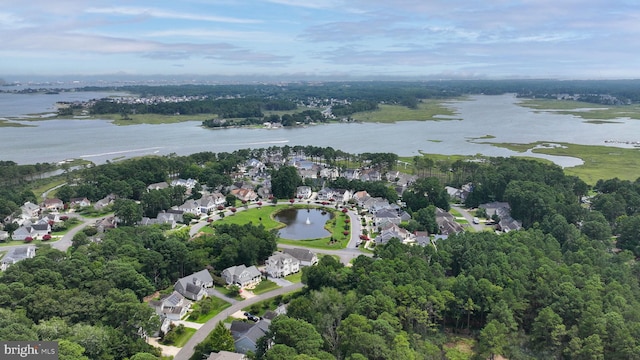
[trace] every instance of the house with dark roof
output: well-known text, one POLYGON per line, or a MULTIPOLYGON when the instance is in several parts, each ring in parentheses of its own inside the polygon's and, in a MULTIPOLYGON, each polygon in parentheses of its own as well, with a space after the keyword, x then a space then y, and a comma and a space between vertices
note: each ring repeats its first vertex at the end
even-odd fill
POLYGON ((158 300, 153 300, 149 302, 149 305, 155 309, 157 315, 158 315, 163 319, 165 318, 171 321, 179 321, 186 315, 192 303, 175 290, 172 294, 166 295, 158 300))
POLYGON ((213 279, 209 271, 205 269, 185 277, 178 279, 173 288, 179 293, 188 299, 197 301, 208 295, 205 289, 213 286, 213 279))
POLYGON ((226 269, 224 269, 221 275, 229 285, 237 285, 243 288, 259 283, 262 279, 262 275, 260 271, 254 266, 247 267, 243 264, 236 266, 232 266, 226 269))
POLYGON ((460 232, 464 231, 462 225, 456 222, 454 216, 446 211, 440 208, 436 208, 436 221, 438 225, 440 233, 445 235, 449 235, 460 232))
POLYGON ((230 331, 235 341, 235 348, 238 353, 246 354, 249 352, 255 353, 258 340, 265 335, 268 331, 271 321, 267 319, 263 319, 255 323, 249 323, 241 321, 233 321, 230 328, 230 331))

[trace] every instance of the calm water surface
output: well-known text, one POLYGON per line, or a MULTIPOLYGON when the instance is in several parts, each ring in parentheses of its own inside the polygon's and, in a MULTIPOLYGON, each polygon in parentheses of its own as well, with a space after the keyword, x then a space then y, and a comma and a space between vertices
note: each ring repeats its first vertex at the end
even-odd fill
POLYGON ((279 236, 285 239, 297 240, 312 239, 316 239, 331 236, 330 232, 324 228, 325 223, 331 219, 331 214, 318 209, 298 209, 293 208, 289 209, 285 209, 279 212, 273 217, 278 221, 288 225, 284 228, 280 229, 279 236))
MULTIPOLYGON (((518 100, 512 95, 488 96, 480 95, 461 101, 453 101, 447 104, 458 113, 455 120, 430 121, 404 121, 393 124, 372 123, 315 125, 302 128, 269 130, 265 129, 203 129, 198 121, 174 124, 117 126, 105 120, 45 120, 27 123, 38 126, 20 128, 0 127, 0 160, 11 160, 21 163, 54 162, 70 158, 83 158, 99 164, 114 159, 152 154, 170 154, 185 155, 201 151, 228 152, 246 148, 266 148, 271 146, 298 145, 328 146, 355 154, 367 152, 389 152, 404 156, 415 156, 421 152, 454 155, 518 156, 523 154, 496 147, 483 142, 531 143, 536 141, 563 142, 588 145, 626 146, 621 144, 605 144, 605 140, 626 141, 640 141, 640 121, 623 118, 607 124, 592 124, 574 116, 534 111, 516 105, 518 100), (487 134, 496 138, 482 140, 487 134)), ((39 112, 61 99, 54 98, 61 95, 24 95, 0 94, 0 117, 39 112)), ((564 167, 582 164, 580 159, 537 154, 525 155, 547 158, 564 167)), ((90 98, 96 98, 95 94, 84 94, 90 98)))

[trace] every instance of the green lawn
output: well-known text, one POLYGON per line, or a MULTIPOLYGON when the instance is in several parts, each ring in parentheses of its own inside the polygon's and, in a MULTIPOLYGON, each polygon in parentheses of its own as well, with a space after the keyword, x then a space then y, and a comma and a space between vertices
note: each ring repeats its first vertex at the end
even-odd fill
POLYGON ((257 285, 256 285, 254 289, 250 290, 252 292, 257 295, 273 290, 280 288, 280 286, 273 282, 269 280, 263 280, 257 285))
POLYGON ((72 229, 76 227, 82 223, 79 219, 71 217, 66 221, 65 222, 65 229, 60 231, 55 231, 51 233, 51 235, 56 236, 61 236, 65 234, 72 229))
POLYGON ((243 225, 248 223, 261 224, 268 230, 277 229, 285 226, 283 224, 272 219, 272 215, 275 211, 291 207, 288 205, 278 205, 274 206, 270 205, 263 205, 262 207, 239 211, 232 215, 228 215, 221 219, 214 222, 214 226, 217 224, 234 224, 243 225))
POLYGON ((216 290, 217 290, 221 293, 230 298, 240 301, 244 300, 244 298, 239 295, 237 296, 230 296, 230 290, 225 287, 218 287, 217 285, 216 290))
POLYGON ((293 283, 297 283, 301 282, 302 275, 302 271, 297 272, 299 273, 292 274, 285 277, 284 278, 284 279, 293 283))
POLYGON ((186 346, 185 345, 191 337, 198 330, 191 328, 187 327, 183 327, 180 334, 175 337, 176 338, 171 341, 167 342, 163 341, 162 344, 167 345, 173 346, 181 348, 181 347, 186 346))
MULTIPOLYGON (((188 320, 196 323, 203 324, 212 318, 225 309, 231 306, 231 304, 223 300, 216 297, 209 297, 200 301, 210 301, 212 304, 212 310, 207 313, 208 314, 203 314, 196 319, 191 319, 190 316, 188 320)), ((198 306, 199 302, 193 305, 198 306)))
MULTIPOLYGON (((249 223, 264 225, 267 230, 279 229, 286 225, 276 221, 272 217, 273 213, 279 210, 294 207, 300 209, 306 209, 309 205, 307 204, 295 204, 293 205, 275 205, 277 206, 266 205, 259 208, 254 208, 237 212, 233 215, 227 216, 213 223, 214 228, 216 224, 236 224, 241 225, 249 223)), ((325 226, 326 229, 332 233, 332 236, 335 241, 331 244, 331 237, 305 240, 296 240, 278 239, 279 243, 315 248, 326 249, 340 249, 346 247, 350 236, 343 234, 346 216, 339 211, 332 208, 324 208, 328 211, 333 211, 334 215, 333 219, 329 220, 325 226)))
POLYGON ((355 120, 369 122, 376 122, 389 123, 408 120, 413 121, 438 120, 450 120, 447 118, 438 117, 441 116, 451 117, 456 115, 455 111, 445 105, 447 101, 427 99, 419 103, 417 109, 410 109, 404 106, 398 105, 392 105, 380 104, 378 110, 356 113, 352 115, 355 120))

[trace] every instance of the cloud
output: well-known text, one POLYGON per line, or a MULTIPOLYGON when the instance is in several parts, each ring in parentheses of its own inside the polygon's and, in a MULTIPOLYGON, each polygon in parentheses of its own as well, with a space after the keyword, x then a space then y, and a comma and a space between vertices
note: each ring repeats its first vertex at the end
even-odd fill
POLYGON ((218 16, 214 15, 207 15, 191 13, 178 12, 154 8, 134 7, 124 7, 85 8, 85 13, 98 14, 147 17, 167 19, 186 20, 196 21, 215 22, 242 24, 253 24, 260 23, 260 20, 231 17, 218 16))

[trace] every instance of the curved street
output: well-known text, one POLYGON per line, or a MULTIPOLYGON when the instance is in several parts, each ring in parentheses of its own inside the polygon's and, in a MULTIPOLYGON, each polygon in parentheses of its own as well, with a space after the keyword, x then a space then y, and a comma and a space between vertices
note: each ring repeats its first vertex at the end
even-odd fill
POLYGON ((174 360, 187 360, 193 355, 195 346, 206 339, 209 333, 214 329, 218 322, 222 321, 230 316, 234 313, 242 309, 258 302, 272 298, 290 292, 304 288, 304 284, 300 283, 296 283, 289 286, 276 289, 236 303, 221 312, 201 326, 192 336, 189 340, 174 357, 174 360))

